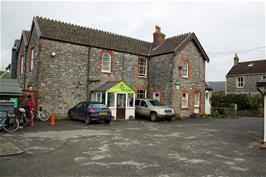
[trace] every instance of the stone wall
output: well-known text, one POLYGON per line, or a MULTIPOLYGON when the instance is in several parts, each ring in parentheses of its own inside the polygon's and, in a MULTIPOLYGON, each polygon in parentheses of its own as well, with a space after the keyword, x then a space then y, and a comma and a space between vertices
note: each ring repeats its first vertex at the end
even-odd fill
POLYGON ((266 76, 266 73, 262 74, 258 74, 248 75, 243 75, 244 81, 244 87, 242 88, 237 88, 236 83, 237 81, 237 77, 241 77, 239 76, 231 76, 226 78, 226 83, 227 93, 241 94, 259 94, 256 87, 256 82, 262 78, 262 76, 266 76))
POLYGON ((39 106, 41 106, 49 112, 58 115, 66 117, 67 113, 68 109, 69 109, 78 103, 87 99, 87 75, 88 53, 88 47, 67 43, 48 40, 40 38, 40 43, 39 53, 38 82, 38 91, 39 99, 38 97, 39 106), (55 56, 51 56, 53 52, 55 52, 55 56))
POLYGON ((153 92, 160 92, 160 100, 163 104, 167 105, 175 107, 174 106, 176 105, 172 105, 171 98, 172 91, 171 87, 172 83, 172 79, 173 61, 172 63, 173 58, 173 54, 165 54, 167 55, 162 55, 154 57, 152 57, 149 61, 149 97, 152 98, 153 96, 153 92))
POLYGON ((25 81, 26 88, 32 87, 32 90, 35 91, 37 90, 37 73, 38 69, 39 53, 39 38, 37 33, 36 28, 33 28, 31 36, 29 40, 28 46, 27 57, 25 63, 26 70, 25 75, 26 76, 25 81), (31 71, 30 69, 30 62, 31 58, 33 61, 33 66, 31 71), (34 56, 31 56, 31 49, 33 49, 33 47, 35 52, 34 56))
POLYGON ((91 48, 90 51, 90 72, 89 77, 92 82, 91 83, 89 87, 89 91, 93 91, 93 90, 107 81, 115 81, 122 80, 124 81, 136 91, 140 88, 144 88, 147 89, 147 78, 142 78, 138 77, 137 69, 138 67, 138 57, 140 56, 125 53, 95 48, 91 48), (101 72, 101 57, 103 52, 107 52, 111 54, 112 58, 112 68, 110 73, 101 72))
POLYGON ((25 63, 26 59, 25 47, 26 47, 24 43, 24 39, 22 38, 20 47, 18 51, 17 62, 17 80, 19 84, 20 88, 22 88, 23 90, 24 86, 24 79, 25 65, 26 67, 25 63), (24 60, 23 64, 23 68, 24 68, 22 73, 22 75, 20 71, 21 65, 21 59, 23 55, 24 60))
POLYGON ((177 112, 181 112, 182 115, 185 116, 189 114, 194 111, 194 93, 196 92, 200 92, 200 108, 199 113, 203 115, 205 108, 205 61, 204 59, 199 52, 200 52, 197 48, 194 42, 189 42, 174 58, 173 72, 172 77, 172 81, 173 81, 171 85, 172 91, 171 99, 173 107, 176 113, 177 112), (181 77, 180 67, 183 60, 187 60, 190 64, 189 69, 189 77, 188 79, 184 78, 181 77), (181 103, 182 93, 188 93, 189 99, 188 97, 189 102, 188 109, 182 109, 181 107, 181 103), (179 88, 178 90, 176 87, 176 80, 178 79, 180 83, 179 88))

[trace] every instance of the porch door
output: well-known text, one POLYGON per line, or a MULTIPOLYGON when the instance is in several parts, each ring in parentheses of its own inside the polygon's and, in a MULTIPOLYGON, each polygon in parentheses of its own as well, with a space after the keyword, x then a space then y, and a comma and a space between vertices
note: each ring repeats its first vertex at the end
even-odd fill
POLYGON ((117 113, 116 118, 119 119, 125 119, 126 103, 126 94, 117 94, 117 109, 116 113, 117 111, 116 115, 117 113))
POLYGON ((200 100, 200 92, 195 92, 194 95, 194 113, 199 114, 200 100))

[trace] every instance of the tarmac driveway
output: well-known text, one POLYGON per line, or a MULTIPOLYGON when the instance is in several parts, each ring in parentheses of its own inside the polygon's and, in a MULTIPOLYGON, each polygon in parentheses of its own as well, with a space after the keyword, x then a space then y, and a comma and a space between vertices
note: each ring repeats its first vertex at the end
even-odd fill
POLYGON ((170 122, 164 121, 155 123, 143 120, 121 121, 114 121, 109 125, 100 124, 86 125, 80 122, 61 121, 57 121, 55 126, 49 126, 48 123, 37 122, 35 127, 29 127, 12 134, 6 134, 1 132, 1 137, 8 140, 24 151, 24 153, 14 156, 0 156, 0 176, 26 176, 30 177, 35 176, 41 177, 42 176, 85 176, 140 176, 165 177, 178 176, 182 177, 189 176, 193 177, 200 176, 212 177, 221 176, 230 176, 234 177, 241 176, 266 176, 266 150, 259 150, 263 127, 263 119, 259 118, 240 118, 238 119, 193 119, 182 121, 174 121, 170 122))

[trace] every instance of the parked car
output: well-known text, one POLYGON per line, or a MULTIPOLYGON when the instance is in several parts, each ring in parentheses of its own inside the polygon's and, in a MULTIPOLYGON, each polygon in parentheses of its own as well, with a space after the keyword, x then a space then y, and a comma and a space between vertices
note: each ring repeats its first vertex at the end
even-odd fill
POLYGON ((112 115, 110 110, 105 104, 96 102, 82 102, 71 108, 68 112, 68 118, 71 120, 77 119, 82 120, 84 120, 86 124, 89 124, 94 121, 104 121, 105 124, 109 124, 111 121, 112 115))
POLYGON ((171 108, 167 106, 163 106, 160 102, 154 99, 137 99, 135 102, 136 111, 135 112, 137 116, 143 116, 148 117, 152 120, 150 121, 156 121, 160 119, 165 119, 169 121, 173 119, 172 118, 174 114, 174 110, 171 108))

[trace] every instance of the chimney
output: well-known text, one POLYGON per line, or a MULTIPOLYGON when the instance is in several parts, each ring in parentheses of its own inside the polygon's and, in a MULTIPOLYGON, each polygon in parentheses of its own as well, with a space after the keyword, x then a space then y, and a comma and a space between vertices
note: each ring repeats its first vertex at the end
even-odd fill
POLYGON ((161 29, 157 24, 155 27, 155 32, 153 34, 153 46, 155 47, 161 44, 165 41, 165 33, 164 35, 161 31, 161 29))
POLYGON ((234 61, 234 65, 237 65, 239 63, 239 59, 237 53, 235 53, 234 61))

